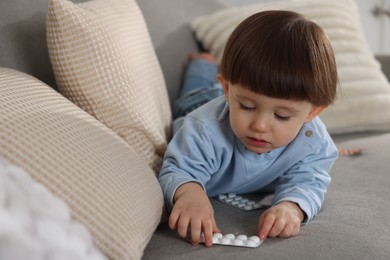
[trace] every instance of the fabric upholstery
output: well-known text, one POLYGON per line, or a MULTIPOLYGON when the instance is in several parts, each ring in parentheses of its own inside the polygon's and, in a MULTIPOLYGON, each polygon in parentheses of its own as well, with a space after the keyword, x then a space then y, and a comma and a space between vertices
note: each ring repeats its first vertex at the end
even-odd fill
POLYGON ((49 52, 59 91, 73 102, 105 124, 123 138, 138 152, 144 157, 152 168, 157 172, 161 164, 161 160, 170 134, 171 112, 165 82, 142 14, 135 0, 95 0, 79 4, 75 4, 67 0, 52 0, 49 5, 47 24, 47 38, 49 52))
POLYGON ((55 81, 50 62, 47 48, 45 27, 47 5, 50 0, 31 0, 26 2, 25 0, 15 0, 11 1, 0 1, 0 66, 15 69, 30 74, 53 87, 56 87, 55 81))
MULTIPOLYGON (((359 156, 341 156, 336 162, 330 173, 332 181, 327 192, 322 210, 318 216, 308 224, 301 226, 301 230, 298 236, 290 238, 267 238, 260 247, 253 249, 215 245, 211 248, 205 248, 203 244, 195 247, 179 238, 175 231, 170 230, 167 223, 159 227, 145 250, 143 260, 156 259, 162 260, 183 259, 219 259, 230 260, 243 259, 247 260, 270 259, 314 259, 318 260, 339 259, 387 259, 390 254, 390 225, 388 220, 389 212, 388 201, 390 197, 390 177, 388 169, 388 160, 390 137, 390 133, 372 135, 356 136, 350 140, 338 138, 337 145, 344 147, 364 147, 368 148, 359 156)), ((211 198, 218 227, 225 233, 256 235, 259 217, 263 210, 259 210, 247 212, 237 209, 211 198)), ((262 198, 264 194, 258 194, 257 198, 262 198)))
POLYGON ((139 259, 159 222, 162 213, 163 203, 162 191, 151 169, 141 157, 120 137, 101 123, 40 81, 28 75, 10 69, 0 68, 0 103, 2 108, 0 112, 0 155, 14 164, 25 169, 38 182, 42 184, 57 196, 64 200, 71 210, 72 217, 86 226, 92 235, 95 246, 111 259, 139 259))
POLYGON ((209 14, 215 11, 219 10, 228 6, 223 0, 209 0, 205 1, 185 0, 165 0, 161 1, 151 0, 137 0, 145 18, 151 37, 163 71, 171 104, 175 101, 180 90, 181 82, 185 66, 191 53, 199 52, 199 47, 190 28, 190 22, 201 15, 209 14))
POLYGON ((313 20, 323 27, 330 39, 335 52, 340 84, 338 97, 334 105, 325 110, 320 116, 323 120, 332 134, 336 134, 374 130, 390 130, 390 84, 381 70, 379 62, 374 58, 363 35, 356 3, 352 0, 339 1, 335 0, 330 0, 313 1, 309 0, 293 1, 284 0, 271 4, 257 4, 228 8, 199 18, 194 21, 192 26, 199 40, 207 50, 221 59, 226 41, 233 29, 244 19, 250 15, 261 10, 278 9, 290 10, 298 12, 313 20))

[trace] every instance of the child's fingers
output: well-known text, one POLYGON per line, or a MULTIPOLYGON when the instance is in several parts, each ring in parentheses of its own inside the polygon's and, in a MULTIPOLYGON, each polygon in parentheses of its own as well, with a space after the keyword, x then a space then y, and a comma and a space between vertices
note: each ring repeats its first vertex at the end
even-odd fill
POLYGON ((177 224, 177 231, 178 235, 182 238, 187 238, 188 230, 188 229, 190 222, 189 218, 185 217, 180 217, 177 224))
POLYGON ((214 216, 212 219, 212 233, 221 233, 221 231, 217 225, 214 216))
MULTIPOLYGON (((194 246, 198 245, 201 239, 201 235, 203 232, 204 242, 206 247, 210 247, 212 246, 213 236, 213 228, 214 228, 212 220, 206 220, 202 222, 199 220, 194 221, 192 220, 190 224, 191 228, 191 242, 194 246)), ((218 227, 217 230, 219 230, 218 227)))
POLYGON ((203 232, 205 240, 205 246, 207 247, 211 247, 212 245, 213 229, 213 225, 211 220, 210 220, 203 222, 203 232))
POLYGON ((170 229, 175 230, 177 227, 177 223, 179 216, 176 212, 176 211, 173 210, 169 217, 168 224, 170 228, 170 229))
POLYGON ((268 234, 269 237, 275 237, 280 235, 285 228, 286 226, 286 222, 284 218, 277 218, 274 222, 274 223, 271 229, 268 234))
POLYGON ((259 225, 258 230, 259 228, 259 236, 261 240, 265 240, 267 237, 273 226, 275 221, 275 217, 272 215, 270 215, 262 214, 260 218, 259 225))
POLYGON ((295 225, 293 224, 286 224, 283 229, 278 235, 280 237, 290 237, 295 235, 297 233, 293 233, 295 232, 295 225))
POLYGON ((200 241, 201 230, 202 226, 201 220, 200 219, 198 220, 191 220, 191 241, 192 245, 198 245, 200 241))
POLYGON ((286 223, 286 226, 285 224, 284 228, 277 236, 286 238, 289 237, 296 236, 300 231, 300 224, 299 222, 293 223, 293 222, 291 223, 286 223))
POLYGON ((299 235, 300 229, 300 225, 301 227, 300 223, 296 223, 293 227, 292 229, 292 233, 289 233, 291 234, 287 237, 296 236, 298 233, 299 235))

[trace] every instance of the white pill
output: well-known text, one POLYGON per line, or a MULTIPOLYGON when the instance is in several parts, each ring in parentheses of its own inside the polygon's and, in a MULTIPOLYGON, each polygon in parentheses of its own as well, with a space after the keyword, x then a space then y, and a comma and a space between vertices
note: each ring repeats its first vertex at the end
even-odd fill
POLYGON ((223 194, 224 195, 220 195, 217 197, 221 200, 223 200, 227 198, 227 196, 223 194))
POLYGON ((253 200, 248 200, 250 199, 241 196, 234 193, 230 193, 226 194, 218 195, 217 199, 222 202, 245 211, 249 211, 263 208, 268 206, 269 205, 264 205, 260 202, 257 202, 253 200), (247 207, 246 209, 245 206, 252 206, 251 208, 247 207))
POLYGON ((233 245, 240 246, 244 244, 244 241, 239 239, 235 239, 234 241, 233 239, 233 245))
POLYGON ((213 236, 213 238, 217 238, 220 239, 224 236, 220 233, 214 233, 213 236))
POLYGON ((244 240, 247 240, 247 236, 245 235, 239 235, 235 238, 237 239, 246 241, 244 240))
POLYGON ((261 203, 257 203, 252 206, 257 209, 263 206, 262 205, 261 203))
POLYGON ((237 196, 233 199, 237 201, 238 201, 242 199, 242 196, 237 196))
POLYGON ((222 244, 226 245, 227 244, 231 244, 231 239, 225 237, 221 239, 220 242, 222 244))
POLYGON ((227 234, 223 237, 226 238, 231 239, 235 239, 235 235, 233 234, 227 234))
MULTIPOLYGON (((224 235, 220 233, 214 233, 213 236, 213 244, 220 245, 237 246, 254 248, 260 246, 262 242, 259 238, 258 236, 252 236, 248 238, 246 235, 239 235, 235 236, 234 234, 228 234, 224 235)), ((199 242, 204 243, 204 239, 199 242)))
POLYGON ((238 206, 239 208, 243 208, 247 205, 244 203, 239 203, 238 206))
POLYGON ((260 238, 257 236, 252 236, 248 239, 250 240, 256 242, 254 243, 259 243, 260 242, 260 238))
POLYGON ((220 243, 220 238, 216 237, 214 237, 212 238, 213 244, 220 243))
POLYGON ((247 240, 246 242, 245 240, 245 245, 248 247, 256 247, 257 245, 257 243, 251 240, 247 240))

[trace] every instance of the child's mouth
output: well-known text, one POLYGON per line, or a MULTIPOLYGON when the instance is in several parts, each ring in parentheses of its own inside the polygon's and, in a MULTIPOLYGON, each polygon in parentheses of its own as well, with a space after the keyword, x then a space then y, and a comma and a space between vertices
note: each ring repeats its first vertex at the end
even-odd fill
POLYGON ((257 147, 264 147, 269 145, 269 142, 265 141, 266 140, 259 139, 248 137, 250 144, 257 147))

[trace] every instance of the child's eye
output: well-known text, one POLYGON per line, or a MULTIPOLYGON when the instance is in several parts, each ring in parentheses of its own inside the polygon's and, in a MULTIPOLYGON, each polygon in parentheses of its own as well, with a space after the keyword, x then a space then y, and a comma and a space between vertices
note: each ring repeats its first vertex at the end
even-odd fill
POLYGON ((240 103, 240 108, 244 110, 251 111, 251 110, 255 110, 255 107, 251 107, 244 105, 240 103))
POLYGON ((283 116, 276 114, 275 115, 275 116, 278 120, 283 121, 287 121, 292 117, 288 116, 283 116))

